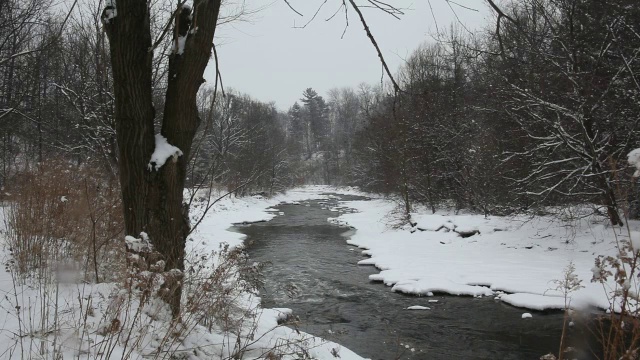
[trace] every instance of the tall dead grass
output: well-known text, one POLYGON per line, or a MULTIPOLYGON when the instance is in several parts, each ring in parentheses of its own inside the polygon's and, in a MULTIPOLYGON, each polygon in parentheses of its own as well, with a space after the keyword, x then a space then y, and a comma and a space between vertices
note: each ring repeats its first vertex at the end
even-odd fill
POLYGON ((109 178, 94 168, 72 165, 67 162, 61 160, 47 162, 31 170, 17 174, 9 183, 7 191, 9 195, 5 212, 6 243, 12 256, 17 273, 23 276, 45 276, 47 271, 55 270, 61 275, 80 272, 86 281, 97 282, 114 280, 115 274, 124 274, 123 222, 120 196, 117 181, 109 178))
MULTIPOLYGON (((240 359, 244 357, 279 359, 292 357, 308 360, 308 350, 319 345, 309 336, 281 339, 273 343, 265 342, 280 325, 270 329, 260 328, 262 312, 259 306, 256 289, 262 286, 261 264, 252 264, 241 248, 222 247, 213 253, 188 253, 184 277, 183 308, 179 318, 173 317, 167 304, 158 295, 168 275, 159 262, 148 268, 137 267, 131 258, 135 255, 126 251, 119 189, 116 181, 104 176, 93 168, 78 166, 61 160, 52 161, 15 176, 5 190, 5 245, 11 253, 6 268, 12 282, 12 289, 5 289, 0 306, 12 335, 7 337, 8 344, 0 355, 25 359, 54 359, 71 357, 101 359, 127 359, 141 354, 150 359, 200 358, 240 359)), ((208 193, 199 201, 210 201, 212 195, 208 193)))

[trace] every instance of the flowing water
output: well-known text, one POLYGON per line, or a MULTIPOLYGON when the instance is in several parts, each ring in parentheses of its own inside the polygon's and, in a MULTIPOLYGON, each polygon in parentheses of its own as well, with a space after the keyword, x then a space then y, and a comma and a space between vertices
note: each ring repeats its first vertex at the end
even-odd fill
MULTIPOLYGON (((247 235, 248 252, 253 261, 270 262, 265 270, 266 284, 261 293, 264 307, 289 307, 300 320, 300 330, 340 343, 362 356, 375 359, 536 359, 550 352, 557 353, 562 324, 562 314, 558 312, 545 313, 533 312, 533 318, 522 319, 521 315, 529 310, 515 308, 488 298, 446 296, 422 297, 408 296, 393 292, 384 284, 368 281, 368 275, 378 272, 373 267, 356 265, 363 257, 359 249, 345 244, 349 229, 330 224, 326 218, 338 216, 341 212, 329 211, 339 204, 337 198, 329 200, 312 200, 294 204, 280 204, 276 209, 281 215, 268 222, 236 227, 236 230, 247 235), (431 310, 405 310, 412 305, 426 306, 431 310)), ((362 198, 339 195, 342 200, 357 200, 362 198)))

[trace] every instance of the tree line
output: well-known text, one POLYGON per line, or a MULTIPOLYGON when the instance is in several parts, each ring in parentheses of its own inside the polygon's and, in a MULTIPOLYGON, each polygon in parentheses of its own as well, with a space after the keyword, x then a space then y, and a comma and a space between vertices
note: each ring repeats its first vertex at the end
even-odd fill
POLYGON ((395 76, 401 90, 396 92, 391 84, 332 90, 327 103, 309 90, 304 91, 301 105, 296 103, 289 110, 289 133, 306 159, 314 153, 322 159, 322 180, 328 183, 356 185, 371 191, 400 195, 405 213, 410 214, 413 204, 423 204, 434 210, 443 205, 495 215, 561 205, 592 204, 614 224, 622 224, 622 217, 630 202, 633 217, 636 196, 627 169, 626 154, 638 145, 639 91, 640 8, 630 1, 620 0, 601 2, 578 0, 522 0, 497 9, 494 23, 473 34, 458 24, 438 34, 436 41, 419 46, 405 61, 395 76))
MULTIPOLYGON (((107 36, 103 26, 103 6, 90 2, 83 5, 82 11, 70 14, 52 11, 50 0, 7 0, 0 3, 0 172, 0 187, 5 187, 16 175, 53 159, 63 159, 78 166, 97 167, 106 177, 117 178, 119 161, 116 134, 114 80, 107 36)), ((211 83, 203 87, 198 95, 197 107, 201 123, 196 138, 197 147, 190 157, 189 187, 215 185, 240 195, 262 192, 272 194, 304 181, 293 175, 291 153, 287 148, 284 114, 278 111, 273 104, 260 102, 234 90, 225 91, 211 83)), ((174 46, 170 37, 156 45, 161 56, 154 57, 151 87, 156 118, 154 126, 159 133, 160 125, 157 119, 163 114, 165 101, 163 95, 167 88, 168 56, 174 46)), ((152 33, 161 34, 160 19, 156 19, 152 33)), ((230 21, 242 14, 234 13, 228 16, 230 21)))

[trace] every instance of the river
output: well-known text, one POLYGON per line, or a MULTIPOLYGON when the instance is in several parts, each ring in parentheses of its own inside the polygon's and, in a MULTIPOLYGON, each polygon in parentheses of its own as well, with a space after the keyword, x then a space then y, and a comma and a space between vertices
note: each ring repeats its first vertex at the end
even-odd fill
POLYGON ((345 244, 349 229, 331 224, 326 219, 342 213, 329 210, 339 205, 339 200, 365 200, 358 197, 339 195, 340 199, 304 201, 298 204, 280 204, 275 210, 281 214, 270 221, 239 227, 235 230, 247 235, 248 253, 253 261, 270 263, 264 270, 266 285, 261 291, 264 307, 290 307, 298 318, 300 330, 334 341, 347 347, 362 356, 375 359, 536 359, 550 352, 557 353, 562 325, 562 312, 533 312, 533 318, 522 319, 522 314, 529 311, 504 304, 490 297, 480 298, 449 296, 441 294, 431 297, 408 296, 393 292, 383 284, 369 281, 368 276, 377 272, 374 267, 357 265, 358 261, 364 258, 359 249, 345 244), (414 305, 429 307, 429 310, 405 310, 414 305))

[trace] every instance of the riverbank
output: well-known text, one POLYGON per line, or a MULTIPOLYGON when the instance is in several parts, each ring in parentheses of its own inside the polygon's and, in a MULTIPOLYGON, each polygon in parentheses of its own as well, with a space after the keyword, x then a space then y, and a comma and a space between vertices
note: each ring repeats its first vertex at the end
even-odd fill
MULTIPOLYGON (((360 356, 337 344, 279 324, 292 312, 288 309, 263 309, 256 293, 242 286, 242 280, 232 273, 220 285, 225 288, 212 292, 224 298, 212 300, 216 305, 224 304, 223 318, 214 314, 203 323, 196 317, 205 314, 201 309, 191 310, 192 301, 198 294, 185 285, 184 313, 181 324, 174 323, 166 305, 160 301, 140 302, 137 290, 127 289, 117 282, 85 283, 80 269, 75 273, 67 273, 64 282, 52 281, 57 275, 54 269, 47 270, 47 279, 31 277, 21 280, 11 270, 11 252, 2 236, 1 257, 6 267, 0 274, 1 297, 0 306, 4 314, 0 319, 2 325, 0 333, 0 358, 53 358, 102 359, 120 358, 135 359, 178 357, 192 359, 266 358, 290 359, 309 358, 324 360, 334 359, 363 360, 360 356)), ((194 264, 201 269, 188 276, 215 276, 215 270, 221 262, 222 249, 232 249, 243 245, 244 235, 228 230, 235 223, 261 221, 267 221, 278 215, 268 208, 282 202, 292 202, 319 197, 324 188, 305 187, 268 199, 259 196, 240 198, 226 197, 214 204, 187 242, 187 270, 194 264)), ((190 215, 195 223, 202 216, 206 203, 195 202, 190 215)))
MULTIPOLYGON (((436 293, 481 297, 490 296, 514 306, 535 310, 564 309, 565 299, 556 281, 564 278, 565 269, 571 262, 582 287, 569 295, 568 304, 573 308, 609 308, 608 291, 615 286, 610 282, 606 290, 602 284, 591 282, 595 260, 598 255, 616 255, 616 240, 628 240, 628 230, 609 226, 604 218, 591 216, 568 222, 550 216, 530 217, 523 216, 501 217, 440 211, 433 215, 426 209, 420 209, 411 215, 414 226, 395 226, 392 215, 398 204, 384 199, 346 202, 341 205, 356 209, 356 213, 344 214, 331 221, 353 227, 356 231, 347 242, 364 250, 363 254, 369 257, 358 264, 375 266, 381 272, 370 276, 370 280, 383 282, 395 291, 424 297, 436 293)), ((638 221, 632 221, 629 226, 636 231, 639 226, 638 221)))
MULTIPOLYGON (((263 270, 264 286, 259 289, 264 307, 286 307, 292 309, 298 329, 341 344, 362 356, 377 360, 397 359, 410 360, 434 360, 457 359, 477 360, 492 359, 537 359, 543 354, 558 350, 561 334, 563 314, 559 311, 535 313, 532 318, 522 319, 524 310, 495 301, 491 297, 478 298, 438 295, 431 297, 408 296, 392 291, 381 283, 368 280, 369 276, 379 272, 373 267, 356 264, 365 257, 345 240, 354 232, 334 225, 326 220, 353 211, 343 206, 345 201, 367 199, 361 197, 330 194, 329 199, 307 200, 274 206, 279 215, 270 221, 237 226, 237 231, 247 235, 246 250, 251 260, 268 264, 263 270)), ((578 326, 571 333, 571 346, 588 349, 581 341, 582 328, 578 326)), ((579 356, 586 360, 591 358, 579 356)))
MULTIPOLYGON (((590 282, 594 259, 600 254, 615 254, 615 238, 612 228, 594 218, 582 218, 573 226, 549 217, 525 218, 485 217, 481 215, 417 212, 413 216, 416 226, 395 227, 391 216, 396 203, 350 189, 338 189, 321 186, 308 186, 268 199, 261 197, 225 198, 213 205, 187 243, 190 265, 201 255, 215 254, 203 262, 207 266, 217 263, 221 248, 242 246, 246 236, 229 230, 232 224, 268 221, 281 214, 273 207, 282 203, 310 206, 302 202, 311 199, 327 199, 329 192, 373 197, 366 201, 341 201, 336 207, 356 209, 354 213, 331 212, 337 216, 326 220, 355 228, 347 243, 360 247, 369 258, 359 261, 360 265, 373 265, 381 271, 370 276, 371 280, 383 282, 395 291, 416 295, 445 294, 493 297, 511 305, 537 310, 564 308, 564 302, 553 281, 562 277, 564 269, 571 261, 584 287, 571 295, 571 306, 608 308, 607 295, 601 285, 590 282), (462 238, 460 233, 473 234, 462 238)), ((153 303, 140 307, 135 299, 126 301, 127 293, 118 283, 91 284, 82 282, 48 283, 29 281, 19 282, 9 271, 0 273, 0 284, 3 290, 0 305, 4 312, 0 357, 44 358, 52 354, 72 358, 124 357, 134 359, 165 356, 168 352, 187 354, 190 359, 227 358, 238 355, 238 349, 248 358, 265 358, 273 348, 286 358, 298 358, 301 351, 319 360, 339 358, 357 360, 363 359, 345 347, 278 324, 279 320, 291 312, 287 309, 261 309, 259 296, 250 291, 239 290, 231 293, 236 314, 247 314, 234 320, 235 328, 230 330, 226 324, 196 325, 177 338, 167 335, 175 329, 163 304, 153 303), (120 305, 114 316, 114 304, 120 305)), ((197 221, 204 211, 204 203, 192 206, 192 220, 197 221)), ((9 249, 2 246, 4 264, 11 262, 9 249)), ((625 232, 618 232, 618 239, 625 239, 625 232)), ((429 309, 413 310, 426 315, 429 309)))

